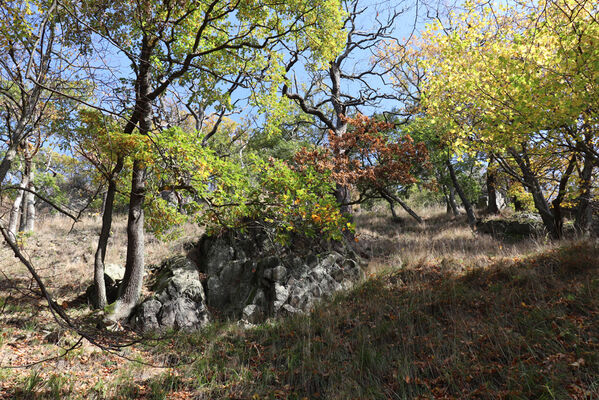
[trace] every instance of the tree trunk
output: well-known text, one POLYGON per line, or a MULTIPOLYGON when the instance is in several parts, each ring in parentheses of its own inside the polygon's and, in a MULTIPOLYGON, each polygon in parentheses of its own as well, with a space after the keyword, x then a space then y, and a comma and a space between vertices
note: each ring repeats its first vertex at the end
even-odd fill
MULTIPOLYGON (((25 191, 21 190, 18 190, 17 196, 14 201, 11 210, 8 229, 8 233, 12 240, 15 241, 17 233, 19 223, 20 223, 21 212, 25 191)), ((25 171, 22 176, 20 184, 20 187, 29 187, 29 176, 25 171)))
POLYGON ((497 184, 497 173, 495 168, 493 165, 494 160, 494 156, 490 155, 488 164, 487 169, 487 178, 486 182, 488 198, 487 212, 490 214, 499 214, 499 209, 497 205, 496 182, 497 184))
POLYGON ((594 158, 587 154, 584 158, 584 162, 583 169, 581 173, 581 180, 580 189, 581 193, 578 200, 578 205, 575 218, 575 228, 577 233, 584 235, 590 234, 592 225, 592 211, 591 204, 592 196, 591 192, 592 186, 592 181, 594 165, 594 158))
POLYGON ((423 223, 423 221, 421 217, 414 211, 402 200, 398 197, 391 193, 386 190, 380 190, 380 194, 386 199, 391 202, 395 201, 396 202, 410 215, 419 223, 423 223))
POLYGON ((17 153, 17 145, 12 145, 6 152, 4 157, 0 163, 0 184, 2 184, 16 157, 17 153))
POLYGON ((519 167, 523 175, 525 185, 526 185, 533 197, 535 206, 541 217, 544 225, 550 235, 554 238, 558 238, 559 234, 553 214, 546 199, 545 198, 540 185, 536 177, 530 168, 527 159, 527 154, 524 145, 522 149, 523 155, 522 156, 512 148, 508 149, 509 152, 515 160, 519 167))
POLYGON ((348 204, 350 201, 350 192, 348 187, 344 185, 337 183, 334 194, 337 202, 340 208, 341 213, 347 216, 351 216, 351 208, 348 204))
POLYGON ((112 321, 117 322, 127 318, 136 304, 141 293, 144 271, 144 216, 143 205, 145 197, 145 169, 141 160, 135 160, 133 165, 132 180, 132 185, 129 206, 127 233, 128 240, 125 273, 119 291, 119 295, 113 311, 108 319, 112 321))
POLYGON ((468 222, 471 228, 474 228, 476 224, 476 219, 473 208, 471 204, 467 198, 457 179, 453 166, 449 160, 447 160, 446 164, 448 168, 453 185, 459 196, 466 211, 468 222))
MULTIPOLYGON (((27 211, 26 216, 24 231, 27 232, 33 232, 35 229, 36 209, 35 206, 35 195, 31 192, 25 192, 25 206, 27 211)), ((35 172, 35 168, 33 164, 29 160, 29 177, 28 188, 31 190, 35 190, 34 182, 35 172)))
POLYGON ((557 235, 561 238, 563 235, 563 217, 561 209, 561 204, 565 196, 567 184, 576 164, 576 154, 574 154, 569 161, 568 166, 565 172, 561 176, 557 194, 556 198, 552 201, 554 221, 555 226, 557 235))
POLYGON ((388 202, 392 216, 393 220, 398 222, 401 220, 397 214, 395 210, 393 201, 388 200, 388 202))
POLYGON ((116 177, 120 172, 123 166, 123 158, 119 157, 116 165, 112 172, 112 175, 108 182, 108 188, 105 194, 103 204, 102 225, 94 260, 94 279, 95 295, 92 299, 92 305, 96 308, 101 309, 105 307, 107 302, 104 274, 105 268, 104 264, 108 241, 110 234, 112 221, 115 193, 116 195, 116 177))
MULTIPOLYGON (((113 310, 106 318, 107 322, 118 322, 129 317, 138 300, 141 293, 144 271, 144 210, 146 169, 142 160, 134 158, 132 170, 132 182, 130 196, 127 229, 127 253, 124 278, 119 288, 119 294, 113 310)), ((150 60, 155 44, 149 37, 143 36, 142 47, 139 59, 139 68, 136 83, 136 99, 134 113, 130 122, 139 121, 138 127, 140 135, 148 135, 152 125, 152 105, 149 97, 150 89, 150 60)), ((125 133, 132 133, 135 128, 135 123, 128 123, 125 129, 125 133)))
POLYGON ((455 188, 451 185, 448 189, 448 194, 446 194, 446 200, 448 209, 448 213, 451 212, 453 213, 454 217, 458 217, 460 214, 460 212, 456 203, 455 198, 455 188))

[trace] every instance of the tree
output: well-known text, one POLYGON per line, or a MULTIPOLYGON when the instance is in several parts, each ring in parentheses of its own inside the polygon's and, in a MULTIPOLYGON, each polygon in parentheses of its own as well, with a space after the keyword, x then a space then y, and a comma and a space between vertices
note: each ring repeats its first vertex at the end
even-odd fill
MULTIPOLYGON (((276 46, 286 38, 311 50, 325 60, 337 49, 338 29, 341 14, 336 2, 331 0, 297 1, 275 4, 250 1, 228 2, 214 0, 206 3, 190 2, 161 2, 145 1, 138 3, 74 2, 70 12, 77 17, 82 29, 97 35, 120 51, 130 61, 134 77, 129 82, 136 95, 131 101, 123 132, 131 136, 135 131, 137 139, 144 141, 153 134, 153 108, 157 100, 171 88, 190 80, 209 83, 230 76, 238 76, 239 71, 246 71, 248 76, 265 68, 264 57, 257 57, 258 51, 276 58, 276 46)), ((144 269, 144 205, 148 170, 143 156, 133 156, 127 233, 128 243, 125 275, 119 291, 119 297, 107 320, 118 321, 127 317, 139 297, 144 269)), ((111 208, 108 194, 105 213, 111 208)), ((218 82, 214 91, 218 92, 218 82)))
MULTIPOLYGON (((312 118, 313 123, 322 132, 326 132, 330 138, 344 136, 348 129, 348 118, 379 107, 383 101, 390 100, 398 102, 406 101, 405 93, 398 94, 386 89, 386 80, 387 70, 380 59, 373 57, 372 63, 362 64, 355 58, 373 56, 384 41, 397 41, 392 35, 395 23, 408 9, 395 8, 387 12, 379 12, 373 8, 365 5, 358 0, 342 1, 346 14, 343 27, 347 36, 342 51, 323 69, 314 68, 314 63, 304 55, 304 49, 300 46, 295 46, 289 50, 292 56, 285 66, 286 81, 282 86, 281 92, 283 96, 292 101, 308 116, 312 118), (364 26, 372 26, 374 21, 374 28, 365 29, 364 26), (308 75, 307 79, 297 78, 308 75)), ((349 187, 340 182, 334 191, 342 213, 350 214, 349 206, 351 202, 349 187)), ((396 198, 405 209, 415 215, 402 201, 396 198)))
POLYGON ((64 84, 61 74, 63 67, 53 62, 54 51, 56 46, 56 3, 40 1, 5 2, 0 10, 0 91, 0 117, 4 121, 0 134, 6 146, 0 165, 0 184, 4 183, 7 175, 23 143, 38 131, 39 127, 52 113, 51 105, 52 93, 44 90, 43 85, 54 88, 61 88, 64 84))
POLYGON ((581 142, 596 135, 596 111, 591 100, 596 94, 597 54, 592 43, 597 40, 596 8, 589 2, 558 1, 543 2, 530 6, 501 7, 497 9, 488 4, 470 3, 463 13, 454 15, 455 25, 448 30, 438 23, 432 24, 424 35, 425 45, 421 52, 427 72, 423 105, 428 115, 444 129, 444 133, 460 152, 491 151, 505 170, 524 185, 531 194, 548 232, 555 237, 561 236, 561 204, 570 189, 569 181, 580 158, 594 157, 594 150, 581 142), (541 155, 552 155, 539 170, 535 161, 541 155), (546 198, 554 188, 557 193, 551 202, 546 198))
MULTIPOLYGON (((407 135, 392 139, 388 132, 394 128, 393 124, 375 120, 359 114, 356 118, 342 118, 349 128, 342 134, 330 132, 328 136, 327 144, 316 149, 310 149, 304 148, 296 154, 295 161, 301 166, 309 165, 322 173, 329 173, 333 181, 344 186, 357 185, 361 195, 366 198, 378 195, 393 202, 398 201, 401 205, 401 200, 395 197, 389 188, 399 184, 404 185, 416 182, 413 172, 427 161, 427 151, 422 143, 415 144, 411 137, 407 135)), ((416 214, 412 216, 419 218, 416 214)))

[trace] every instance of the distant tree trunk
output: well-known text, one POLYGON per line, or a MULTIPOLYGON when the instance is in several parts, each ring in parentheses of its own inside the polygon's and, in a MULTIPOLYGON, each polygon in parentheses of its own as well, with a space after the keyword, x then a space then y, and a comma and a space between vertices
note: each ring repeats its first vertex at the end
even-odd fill
POLYGON ((380 189, 379 192, 386 200, 392 203, 394 201, 398 203, 403 209, 419 223, 423 223, 423 221, 421 217, 414 211, 402 200, 398 197, 388 191, 384 189, 380 189))
POLYGON ((400 219, 396 212, 394 207, 394 203, 392 201, 388 201, 388 202, 392 216, 393 220, 396 221, 400 221, 400 219))
POLYGON ((490 214, 499 214, 499 209, 497 205, 497 196, 496 191, 497 177, 497 173, 495 167, 493 166, 494 160, 494 156, 491 154, 489 158, 489 162, 487 168, 487 178, 486 182, 488 198, 487 212, 490 214))
POLYGON ((521 170, 525 185, 526 185, 533 197, 535 206, 541 217, 544 225, 550 235, 554 238, 559 238, 558 228, 555 223, 555 219, 547 201, 545 198, 538 180, 530 168, 530 162, 529 162, 525 145, 522 145, 522 156, 513 148, 507 149, 516 162, 521 170))
POLYGON ((476 224, 476 218, 471 204, 462 188, 457 179, 453 166, 449 160, 447 160, 446 164, 448 168, 453 185, 459 196, 466 211, 468 222, 471 228, 474 228, 476 224))
POLYGON ((560 239, 563 235, 563 217, 561 209, 561 204, 565 196, 567 184, 576 164, 576 154, 574 154, 569 161, 568 166, 565 172, 561 176, 559 185, 558 189, 558 193, 556 197, 552 202, 554 219, 554 223, 556 227, 556 232, 560 239))
POLYGON ((592 210, 591 205, 592 195, 591 191, 592 187, 592 181, 594 165, 594 158, 589 155, 585 155, 584 160, 583 169, 581 173, 580 195, 579 197, 575 220, 575 228, 578 233, 583 235, 587 235, 590 233, 592 224, 592 210))
POLYGON ((454 217, 458 217, 460 214, 458 207, 455 201, 455 190, 453 186, 448 187, 444 186, 446 188, 445 193, 445 197, 447 208, 447 212, 448 214, 453 213, 454 217))
MULTIPOLYGON (((8 233, 12 240, 16 240, 17 231, 20 222, 21 210, 23 202, 25 191, 21 190, 18 190, 17 195, 13 203, 11 210, 8 229, 8 233)), ((20 187, 29 187, 29 176, 25 171, 22 176, 20 184, 20 187)))
MULTIPOLYGON (((27 232, 33 232, 35 229, 36 209, 35 206, 35 195, 31 192, 25 192, 25 206, 27 211, 26 216, 24 231, 27 232)), ((29 160, 29 177, 28 188, 31 190, 35 190, 34 182, 35 174, 35 166, 29 160)))
MULTIPOLYGON (((29 213, 32 209, 35 215, 35 210, 34 206, 30 208, 30 203, 34 203, 35 199, 33 193, 27 191, 23 191, 23 201, 21 205, 21 213, 19 225, 19 231, 25 232, 29 231, 28 226, 28 219, 29 213)), ((22 187, 32 190, 33 188, 33 173, 31 160, 27 157, 25 157, 25 164, 24 173, 27 177, 27 185, 22 187)))
POLYGON ((116 177, 122 169, 123 165, 123 161, 122 157, 118 157, 116 166, 114 168, 108 181, 108 187, 103 199, 102 220, 102 225, 94 261, 94 277, 95 295, 92 301, 92 305, 96 308, 101 309, 105 307, 107 302, 104 274, 105 268, 105 257, 111 229, 115 195, 116 193, 116 177))

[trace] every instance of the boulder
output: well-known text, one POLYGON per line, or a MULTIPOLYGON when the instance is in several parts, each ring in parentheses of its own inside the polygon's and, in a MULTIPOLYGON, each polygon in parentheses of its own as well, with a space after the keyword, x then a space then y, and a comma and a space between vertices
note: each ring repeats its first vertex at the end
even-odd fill
POLYGON ((196 265, 189 258, 178 256, 165 261, 154 273, 154 281, 150 288, 154 294, 138 305, 134 311, 130 320, 131 325, 136 329, 143 332, 170 329, 196 330, 201 328, 209 322, 209 315, 206 305, 204 291, 196 265))

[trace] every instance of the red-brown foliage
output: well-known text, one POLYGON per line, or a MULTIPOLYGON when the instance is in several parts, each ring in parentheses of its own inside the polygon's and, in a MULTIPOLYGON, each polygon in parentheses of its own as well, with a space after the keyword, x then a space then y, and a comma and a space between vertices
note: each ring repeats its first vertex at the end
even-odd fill
POLYGON ((409 184, 415 181, 412 171, 417 166, 421 167, 428 161, 428 152, 423 143, 414 143, 413 139, 407 134, 394 142, 387 133, 394 128, 393 124, 375 120, 360 114, 354 118, 346 118, 350 128, 344 134, 338 135, 329 130, 328 137, 328 144, 320 148, 311 150, 304 148, 296 154, 295 161, 300 167, 309 165, 314 167, 320 172, 330 171, 334 181, 342 185, 356 184, 361 186, 382 187, 392 184, 409 184))

